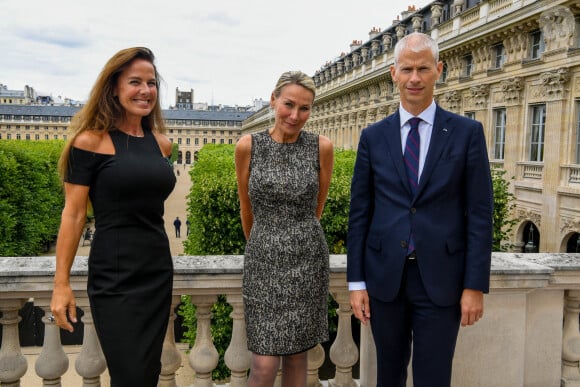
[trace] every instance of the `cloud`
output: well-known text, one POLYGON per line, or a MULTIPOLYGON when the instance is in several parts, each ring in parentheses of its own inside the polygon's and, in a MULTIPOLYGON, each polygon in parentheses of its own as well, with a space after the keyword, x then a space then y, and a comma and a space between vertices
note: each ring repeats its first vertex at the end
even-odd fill
POLYGON ((26 41, 41 43, 44 43, 64 48, 81 48, 90 45, 85 35, 82 38, 78 32, 69 30, 50 31, 34 29, 34 30, 28 29, 30 30, 22 30, 17 32, 16 36, 26 41))

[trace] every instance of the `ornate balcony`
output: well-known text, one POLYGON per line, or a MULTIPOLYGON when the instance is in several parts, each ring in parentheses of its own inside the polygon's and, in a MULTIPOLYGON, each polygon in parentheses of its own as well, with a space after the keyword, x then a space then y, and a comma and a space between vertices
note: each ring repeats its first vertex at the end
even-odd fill
MULTIPOLYGON (((453 386, 539 386, 544 387, 573 386, 580 385, 580 337, 579 324, 580 302, 580 254, 523 254, 495 253, 492 264, 491 292, 485 296, 485 318, 474 326, 461 329, 454 363, 453 386)), ((59 329, 44 317, 45 331, 44 345, 38 351, 38 356, 31 356, 19 345, 18 310, 30 299, 48 314, 54 268, 54 257, 0 257, 0 322, 3 328, 0 356, 0 386, 28 386, 28 380, 40 378, 44 386, 66 384, 63 379, 78 378, 73 385, 94 386, 108 386, 106 367, 94 330, 86 293, 87 257, 77 257, 72 270, 71 283, 76 294, 78 306, 84 310, 84 333, 82 346, 73 350, 60 344, 59 329), (74 371, 69 364, 69 354, 76 351, 74 371)), ((210 372, 217 366, 218 356, 210 335, 210 308, 219 294, 225 294, 232 307, 233 328, 232 339, 225 355, 225 362, 232 372, 228 386, 245 386, 250 354, 247 350, 241 291, 242 256, 180 256, 175 258, 174 303, 178 305, 181 295, 190 295, 197 308, 197 338, 194 346, 188 354, 174 342, 173 324, 169 324, 163 351, 160 386, 214 386, 210 372), (177 378, 175 373, 182 373, 185 368, 190 379, 177 378)), ((359 346, 353 341, 348 291, 345 278, 346 260, 345 255, 332 255, 331 260, 330 292, 339 305, 339 320, 337 336, 327 354, 320 345, 309 352, 308 386, 321 386, 318 371, 327 356, 335 366, 337 372, 326 384, 333 386, 374 386, 376 368, 373 342, 368 328, 362 326, 359 346), (351 370, 360 360, 360 375, 355 381, 351 370)), ((176 316, 168 316, 171 323, 176 316)))

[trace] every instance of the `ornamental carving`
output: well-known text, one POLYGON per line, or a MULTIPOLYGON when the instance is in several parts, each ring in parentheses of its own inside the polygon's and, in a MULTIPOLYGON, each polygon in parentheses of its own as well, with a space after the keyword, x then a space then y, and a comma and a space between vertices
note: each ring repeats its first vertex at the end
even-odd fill
POLYGON ((371 56, 373 57, 377 56, 380 52, 380 43, 378 40, 374 39, 371 43, 371 56))
POLYGON ((528 220, 532 222, 539 228, 541 227, 541 215, 532 211, 524 209, 518 209, 517 214, 517 219, 523 222, 524 221, 528 221, 528 220))
POLYGON ((488 96, 489 96, 489 85, 478 85, 470 88, 470 92, 473 106, 476 108, 486 108, 488 96))
POLYGON ((454 0, 453 5, 454 11, 454 15, 456 15, 460 13, 463 9, 463 6, 465 2, 465 0, 454 0))
POLYGON ((412 17, 412 27, 414 32, 422 32, 422 27, 423 19, 422 15, 419 14, 412 17))
POLYGON ((391 48, 392 44, 392 36, 390 33, 386 33, 382 35, 383 46, 383 50, 386 51, 391 48))
POLYGON ((566 86, 570 78, 569 69, 565 68, 561 68, 555 71, 551 71, 540 74, 539 82, 534 85, 531 92, 532 98, 539 99, 548 99, 552 100, 556 99, 560 99, 564 97, 564 93, 567 91, 566 86))
POLYGON ((397 39, 397 40, 401 40, 405 35, 406 31, 406 26, 402 24, 398 24, 395 28, 397 39))
POLYGON ((528 45, 528 34, 517 32, 514 30, 510 32, 512 32, 503 42, 509 61, 512 62, 519 60, 523 60, 526 55, 526 49, 528 45))
POLYGON ((376 121, 377 113, 377 109, 375 108, 371 109, 369 109, 367 115, 367 125, 372 123, 376 121))
POLYGON ((458 112, 460 103, 461 102, 461 98, 459 94, 456 90, 453 90, 442 95, 439 100, 440 104, 444 106, 448 110, 455 112, 458 112))
POLYGON ((546 51, 556 50, 558 49, 572 47, 575 27, 575 18, 569 8, 562 6, 556 6, 542 13, 539 20, 540 27, 542 28, 544 38, 546 45, 546 51))
POLYGON ((575 219, 571 219, 567 218, 569 219, 562 219, 563 221, 562 226, 560 230, 560 232, 564 234, 570 232, 580 232, 580 219, 576 218, 575 219))
POLYGON ((503 101, 501 102, 516 104, 520 102, 521 96, 521 91, 523 88, 523 80, 519 77, 515 77, 504 81, 500 82, 501 89, 503 93, 503 101))
POLYGON ((368 54, 369 50, 368 47, 364 46, 361 49, 361 63, 366 63, 368 59, 368 54))
POLYGON ((444 5, 442 3, 438 2, 434 2, 431 6, 431 12, 432 26, 435 26, 439 24, 443 9, 442 5, 444 5))
POLYGON ((388 106, 383 106, 385 105, 378 107, 378 111, 377 113, 380 118, 381 119, 387 116, 389 110, 388 106))

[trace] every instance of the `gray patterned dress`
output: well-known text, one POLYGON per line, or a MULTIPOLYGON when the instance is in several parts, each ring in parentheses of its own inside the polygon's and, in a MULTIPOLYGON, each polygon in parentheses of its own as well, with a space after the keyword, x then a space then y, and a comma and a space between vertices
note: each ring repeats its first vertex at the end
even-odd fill
POLYGON ((253 213, 253 225, 245 251, 243 283, 243 292, 249 351, 263 355, 288 355, 304 351, 328 339, 327 301, 328 293, 329 252, 320 223, 315 214, 319 187, 319 154, 318 135, 302 131, 296 143, 276 143, 266 131, 252 135, 249 187, 249 195, 253 213))

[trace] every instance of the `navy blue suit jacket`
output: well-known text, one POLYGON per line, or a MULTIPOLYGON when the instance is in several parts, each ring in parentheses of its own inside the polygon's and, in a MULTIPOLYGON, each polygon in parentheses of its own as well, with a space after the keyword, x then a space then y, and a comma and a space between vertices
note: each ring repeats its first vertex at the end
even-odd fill
POLYGON ((493 191, 483 127, 479 122, 444 110, 437 106, 433 130, 425 163, 416 195, 412 196, 404 165, 400 129, 400 117, 398 112, 364 129, 360 138, 352 183, 347 245, 347 278, 348 282, 365 281, 369 295, 383 301, 391 301, 398 295, 407 253, 407 242, 412 225, 418 265, 425 289, 432 302, 441 306, 448 306, 459 302, 463 289, 468 288, 488 292, 491 260, 493 191))

